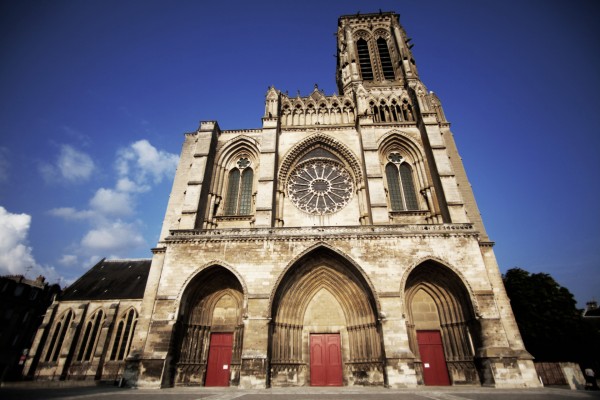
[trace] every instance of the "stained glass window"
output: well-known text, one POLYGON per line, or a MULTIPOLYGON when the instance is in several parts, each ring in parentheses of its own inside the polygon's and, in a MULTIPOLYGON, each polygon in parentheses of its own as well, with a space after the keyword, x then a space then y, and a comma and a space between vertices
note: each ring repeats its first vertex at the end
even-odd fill
POLYGON ((253 175, 253 170, 249 168, 250 162, 247 157, 241 157, 236 163, 236 167, 231 170, 229 174, 228 185, 225 203, 224 215, 248 215, 252 213, 253 175))
POLYGON ((131 309, 122 315, 117 325, 117 328, 113 343, 110 360, 124 360, 128 355, 133 337, 133 333, 137 322, 137 312, 133 309, 131 309))
POLYGON ((104 318, 104 314, 101 310, 97 312, 87 321, 83 338, 81 343, 79 352, 77 358, 78 361, 90 361, 93 357, 93 353, 96 347, 97 342, 98 334, 103 322, 104 318))
POLYGON ((419 208, 412 173, 412 169, 399 153, 394 152, 387 155, 390 162, 386 165, 385 170, 391 209, 393 211, 418 210, 419 208))
POLYGON ((411 168, 406 163, 400 164, 400 174, 406 205, 406 210, 418 210, 418 204, 413 181, 411 168))
POLYGON ((242 171, 241 190, 239 212, 240 215, 247 215, 251 213, 252 199, 252 193, 253 173, 252 169, 247 168, 242 171))
POLYGON ((299 164, 294 169, 291 174, 288 183, 288 194, 293 203, 301 210, 311 214, 323 215, 335 213, 344 207, 348 202, 352 196, 353 188, 353 181, 347 170, 339 163, 328 159, 320 158, 305 161, 299 164))
POLYGON ((386 175, 388 186, 388 190, 390 198, 390 202, 392 211, 399 211, 404 210, 404 205, 400 188, 400 183, 398 170, 397 166, 392 163, 388 163, 386 167, 386 175))
POLYGON ((63 342, 71 321, 73 313, 69 310, 68 312, 64 313, 60 320, 56 325, 46 354, 45 361, 51 361, 55 362, 58 360, 63 342))
POLYGON ((239 192, 240 172, 239 168, 234 168, 229 172, 228 188, 226 198, 225 215, 235 215, 237 211, 238 196, 239 192))

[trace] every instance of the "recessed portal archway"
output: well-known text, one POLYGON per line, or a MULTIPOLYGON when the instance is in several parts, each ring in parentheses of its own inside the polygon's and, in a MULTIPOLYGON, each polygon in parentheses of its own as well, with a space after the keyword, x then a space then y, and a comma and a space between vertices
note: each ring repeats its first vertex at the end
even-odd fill
POLYGON ((468 292, 460 277, 450 269, 440 263, 430 260, 419 265, 411 272, 406 281, 405 291, 405 302, 407 309, 410 348, 417 358, 416 366, 419 382, 426 385, 471 384, 479 382, 474 360, 475 347, 479 341, 479 329, 468 292))
POLYGON ((372 292, 365 279, 355 266, 341 255, 326 247, 320 247, 305 255, 287 270, 275 292, 272 305, 272 320, 270 336, 270 378, 272 386, 309 385, 325 386, 346 384, 365 385, 384 385, 383 356, 380 329, 378 325, 376 303, 372 292))
POLYGON ((236 276, 224 267, 212 266, 199 273, 189 284, 182 297, 180 311, 176 330, 178 341, 176 360, 175 385, 196 385, 219 386, 238 385, 240 370, 240 360, 243 334, 242 311, 244 307, 244 298, 242 286, 236 276))

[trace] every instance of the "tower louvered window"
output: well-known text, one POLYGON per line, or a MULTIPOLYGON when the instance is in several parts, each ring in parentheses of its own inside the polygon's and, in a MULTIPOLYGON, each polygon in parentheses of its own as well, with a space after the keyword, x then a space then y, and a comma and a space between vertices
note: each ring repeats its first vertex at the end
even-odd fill
POLYGON ((357 49, 359 61, 360 68, 363 81, 364 80, 373 80, 373 71, 369 52, 368 43, 363 39, 359 39, 357 42, 357 49))
POLYGON ((232 169, 229 174, 228 185, 226 197, 225 211, 225 215, 247 215, 251 214, 252 208, 252 197, 253 175, 253 170, 249 167, 250 161, 244 157, 238 160, 235 168, 232 169))
POLYGON ((391 153, 388 158, 390 162, 386 165, 385 170, 391 209, 393 211, 407 211, 419 209, 411 168, 398 153, 391 153))
POLYGON ((376 40, 379 53, 383 73, 385 80, 394 80, 395 76, 391 58, 387 43, 384 38, 380 38, 376 40))

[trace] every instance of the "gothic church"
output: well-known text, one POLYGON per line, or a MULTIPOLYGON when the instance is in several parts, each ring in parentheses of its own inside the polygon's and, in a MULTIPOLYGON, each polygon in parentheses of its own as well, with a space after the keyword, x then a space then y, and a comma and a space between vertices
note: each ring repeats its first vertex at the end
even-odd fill
POLYGON ((540 386, 531 357, 524 347, 504 289, 495 256, 439 99, 421 82, 408 39, 395 12, 340 16, 337 31, 337 94, 327 95, 316 87, 308 96, 292 96, 273 87, 268 89, 261 129, 221 130, 216 121, 203 121, 197 130, 186 135, 159 241, 150 260, 103 260, 69 288, 49 309, 26 362, 25 374, 32 379, 124 380, 130 385, 155 388, 182 385, 231 386, 250 388, 293 386, 383 386, 396 388, 423 385, 492 385, 498 387, 533 387, 540 386))

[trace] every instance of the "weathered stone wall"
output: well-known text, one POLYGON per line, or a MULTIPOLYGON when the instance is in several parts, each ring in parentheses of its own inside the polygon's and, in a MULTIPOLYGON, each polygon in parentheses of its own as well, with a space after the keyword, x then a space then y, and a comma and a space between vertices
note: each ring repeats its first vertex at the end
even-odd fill
POLYGON ((40 380, 57 380, 61 379, 80 380, 116 380, 120 379, 125 369, 125 361, 111 361, 110 356, 115 338, 115 325, 124 312, 132 308, 139 314, 141 300, 104 300, 102 301, 64 301, 54 303, 39 330, 28 358, 25 375, 40 380), (88 344, 93 349, 89 360, 78 360, 78 356, 82 351, 82 346, 86 346, 84 331, 88 319, 99 311, 103 312, 104 317, 97 333, 95 341, 88 344), (57 351, 60 334, 53 343, 52 337, 57 326, 67 312, 72 312, 72 317, 64 329, 62 344, 56 361, 47 353, 57 351), (29 369, 33 363, 37 366, 35 371, 29 369))
MULTIPOLYGON (((203 270, 214 265, 222 266, 234 274, 244 289, 245 304, 244 335, 240 387, 257 387, 266 385, 268 373, 272 373, 271 384, 308 384, 306 366, 299 365, 296 371, 269 369, 269 322, 273 314, 273 295, 287 274, 299 267, 297 260, 322 246, 329 248, 341 259, 352 264, 368 283, 370 294, 375 301, 381 325, 381 338, 386 356, 385 365, 387 384, 397 387, 413 386, 417 383, 413 352, 410 347, 407 329, 407 305, 404 299, 404 289, 408 275, 419 265, 428 260, 433 260, 449 269, 459 277, 468 294, 473 313, 478 316, 482 328, 481 351, 496 351, 495 357, 506 357, 510 347, 508 339, 511 333, 505 330, 501 315, 493 296, 494 288, 490 283, 476 232, 468 225, 459 225, 386 227, 298 228, 181 232, 167 239, 163 270, 157 289, 157 294, 144 351, 144 363, 159 363, 151 370, 146 370, 142 375, 140 384, 158 384, 163 381, 164 370, 158 376, 160 360, 166 360, 171 352, 173 326, 180 315, 181 297, 189 283, 203 270)), ((486 362, 497 384, 502 381, 508 386, 525 385, 515 359, 501 362, 486 362)), ((372 370, 370 378, 357 382, 357 377, 364 373, 354 374, 349 365, 345 373, 345 384, 368 384, 369 380, 383 384, 383 371, 372 370)), ((322 323, 322 314, 308 312, 303 336, 305 357, 308 331, 322 323)), ((332 329, 332 323, 325 330, 334 330, 342 333, 343 343, 346 332, 343 324, 335 323, 336 329, 332 329)), ((320 313, 336 306, 332 301, 322 302, 320 313)), ((333 309, 326 313, 333 318, 340 312, 333 309)))

